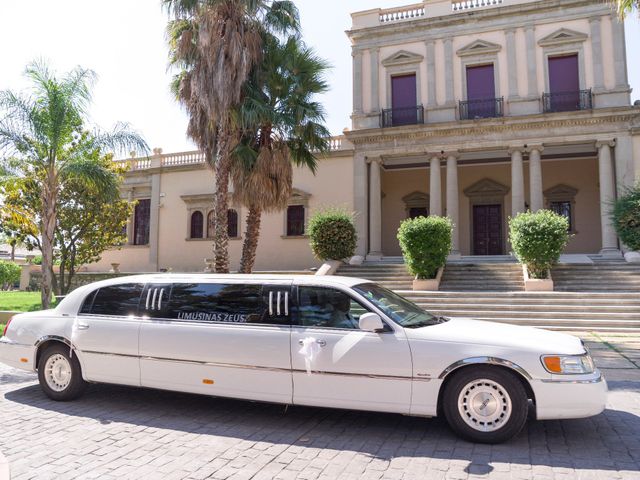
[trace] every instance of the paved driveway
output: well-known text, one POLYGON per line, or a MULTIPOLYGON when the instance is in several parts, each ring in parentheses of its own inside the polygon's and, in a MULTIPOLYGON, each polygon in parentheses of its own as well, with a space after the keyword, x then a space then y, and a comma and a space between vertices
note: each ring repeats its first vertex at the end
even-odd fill
POLYGON ((46 478, 148 479, 250 479, 316 479, 440 479, 492 478, 499 479, 640 479, 640 336, 605 336, 583 335, 608 379, 611 390, 607 411, 595 418, 582 420, 533 422, 512 442, 497 446, 475 445, 456 439, 442 420, 412 418, 396 415, 295 407, 286 410, 281 406, 103 385, 91 386, 83 398, 72 403, 57 403, 46 399, 35 382, 35 376, 0 366, 0 449, 8 459, 14 479, 46 478))

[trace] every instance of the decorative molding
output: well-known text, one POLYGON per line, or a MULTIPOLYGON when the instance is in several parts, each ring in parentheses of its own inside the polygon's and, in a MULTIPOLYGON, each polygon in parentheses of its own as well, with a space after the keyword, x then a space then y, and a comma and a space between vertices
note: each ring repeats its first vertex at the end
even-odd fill
POLYGON ((573 201, 579 190, 573 187, 563 184, 559 184, 555 186, 548 189, 543 192, 545 197, 547 198, 548 202, 559 201, 573 201))
POLYGON ((429 206, 430 199, 429 194, 419 191, 415 191, 401 198, 405 205, 405 210, 408 214, 411 208, 424 208, 428 210, 429 206))
POLYGON ((616 140, 614 139, 611 139, 607 140, 600 140, 595 142, 595 145, 596 149, 600 149, 603 146, 608 146, 612 148, 616 146, 616 140))
POLYGON ((483 40, 476 40, 456 51, 457 55, 461 57, 475 55, 479 55, 496 54, 502 49, 501 45, 490 42, 483 40))
POLYGON ((588 38, 588 34, 571 30, 566 28, 562 28, 544 37, 538 41, 538 45, 543 47, 561 45, 572 43, 584 42, 588 38))
POLYGON ((509 187, 499 183, 489 178, 484 178, 464 190, 464 194, 468 197, 491 197, 489 198, 503 197, 509 193, 510 189, 509 187))
POLYGON ((311 196, 311 194, 296 188, 292 188, 292 193, 288 205, 301 205, 308 206, 308 201, 311 196))
POLYGON ((401 50, 388 57, 381 62, 383 66, 388 67, 403 65, 408 65, 413 64, 420 63, 424 60, 424 56, 404 50, 401 50))
MULTIPOLYGON (((459 136, 464 137, 481 138, 485 136, 500 133, 523 131, 538 129, 549 130, 609 124, 618 122, 625 123, 635 120, 640 114, 636 112, 616 115, 595 116, 591 113, 579 116, 572 112, 572 117, 555 119, 546 118, 542 119, 528 120, 523 122, 518 119, 512 123, 502 120, 498 122, 494 119, 489 120, 483 124, 436 128, 432 125, 426 125, 420 129, 412 126, 410 130, 395 129, 392 134, 373 133, 370 129, 366 132, 353 131, 348 134, 349 140, 356 146, 389 142, 396 143, 401 140, 421 140, 434 138, 453 137, 459 136)), ((563 114, 548 114, 544 117, 558 116, 563 114)))

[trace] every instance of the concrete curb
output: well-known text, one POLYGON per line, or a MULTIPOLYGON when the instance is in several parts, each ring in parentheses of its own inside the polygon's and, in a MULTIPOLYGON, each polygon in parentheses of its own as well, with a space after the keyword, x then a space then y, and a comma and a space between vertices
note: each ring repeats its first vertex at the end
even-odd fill
POLYGON ((0 453, 0 480, 10 480, 11 476, 10 473, 9 464, 8 462, 1 452, 0 453))

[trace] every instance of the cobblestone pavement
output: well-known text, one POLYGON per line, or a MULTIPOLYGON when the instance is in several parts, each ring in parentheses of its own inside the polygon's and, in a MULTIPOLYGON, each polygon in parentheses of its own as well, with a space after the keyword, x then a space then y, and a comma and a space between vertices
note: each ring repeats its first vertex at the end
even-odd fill
POLYGON ((640 335, 582 334, 608 379, 611 391, 606 412, 596 417, 582 420, 530 422, 522 433, 510 443, 495 446, 475 445, 455 438, 441 419, 421 419, 395 415, 296 407, 286 410, 281 406, 104 385, 91 386, 79 401, 58 404, 47 399, 36 384, 34 375, 0 366, 0 449, 8 459, 14 479, 184 479, 272 479, 462 479, 481 478, 504 479, 640 479, 640 335))

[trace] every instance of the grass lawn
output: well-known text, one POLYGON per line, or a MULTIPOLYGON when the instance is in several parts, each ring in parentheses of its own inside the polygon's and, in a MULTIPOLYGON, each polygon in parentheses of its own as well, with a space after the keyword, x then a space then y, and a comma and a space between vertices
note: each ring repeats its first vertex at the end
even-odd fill
POLYGON ((6 291, 0 291, 0 311, 4 310, 24 312, 41 310, 40 292, 6 291))

